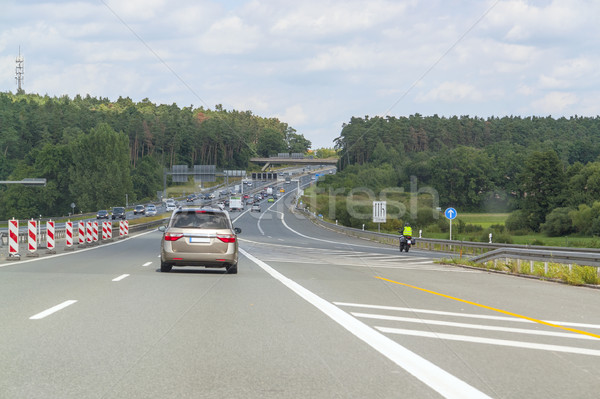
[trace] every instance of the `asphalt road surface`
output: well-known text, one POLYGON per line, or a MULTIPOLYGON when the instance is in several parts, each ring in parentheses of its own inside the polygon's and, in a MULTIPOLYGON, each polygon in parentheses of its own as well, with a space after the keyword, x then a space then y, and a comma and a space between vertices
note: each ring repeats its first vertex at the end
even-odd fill
POLYGON ((93 248, 34 259, 0 263, 0 398, 457 398, 480 397, 507 398, 598 398, 600 394, 600 291, 437 264, 438 254, 415 250, 402 254, 395 248, 341 235, 318 227, 287 210, 288 194, 273 204, 262 202, 262 212, 233 214, 234 225, 241 228, 239 274, 230 276, 218 269, 176 268, 170 273, 159 273, 159 232, 154 231, 93 248))

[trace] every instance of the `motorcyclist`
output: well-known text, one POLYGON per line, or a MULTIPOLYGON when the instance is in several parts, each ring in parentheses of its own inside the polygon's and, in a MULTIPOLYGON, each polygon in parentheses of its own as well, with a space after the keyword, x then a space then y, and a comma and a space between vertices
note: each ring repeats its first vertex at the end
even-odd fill
POLYGON ((407 236, 412 237, 412 229, 409 223, 405 223, 404 228, 402 234, 402 235, 406 237, 407 236))

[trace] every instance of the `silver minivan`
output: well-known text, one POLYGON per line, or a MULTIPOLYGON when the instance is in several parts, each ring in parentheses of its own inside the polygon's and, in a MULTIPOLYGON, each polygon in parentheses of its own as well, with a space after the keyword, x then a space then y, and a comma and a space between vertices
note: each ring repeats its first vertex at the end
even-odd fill
POLYGON ((172 215, 167 226, 162 226, 158 229, 164 233, 161 242, 161 272, 170 272, 173 266, 195 266, 225 268, 228 274, 237 274, 238 252, 238 245, 237 234, 241 233, 241 229, 233 227, 228 213, 219 209, 207 208, 178 208, 172 215))

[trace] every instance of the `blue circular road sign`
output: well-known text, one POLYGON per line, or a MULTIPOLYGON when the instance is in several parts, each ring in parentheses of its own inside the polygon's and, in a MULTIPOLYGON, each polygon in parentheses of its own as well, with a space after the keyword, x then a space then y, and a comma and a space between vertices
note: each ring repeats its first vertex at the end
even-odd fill
POLYGON ((445 214, 446 218, 451 220, 455 218, 456 218, 457 214, 456 210, 454 208, 450 207, 445 210, 445 214))

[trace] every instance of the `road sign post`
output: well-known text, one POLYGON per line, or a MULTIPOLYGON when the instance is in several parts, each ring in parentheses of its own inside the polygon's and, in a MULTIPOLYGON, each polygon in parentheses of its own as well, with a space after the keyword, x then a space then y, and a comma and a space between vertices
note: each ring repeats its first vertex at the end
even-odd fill
POLYGON ((449 218, 450 228, 450 238, 448 239, 452 240, 452 220, 457 217, 457 213, 455 209, 451 207, 450 207, 445 210, 445 215, 448 220, 449 218))
POLYGON ((385 223, 386 221, 386 201, 373 201, 373 222, 378 224, 378 232, 380 232, 380 223, 385 223))

